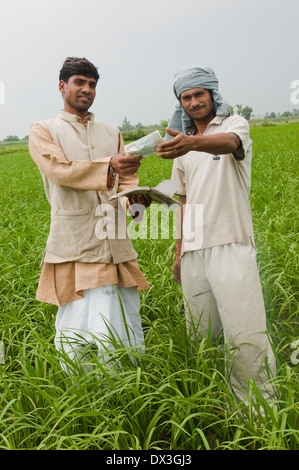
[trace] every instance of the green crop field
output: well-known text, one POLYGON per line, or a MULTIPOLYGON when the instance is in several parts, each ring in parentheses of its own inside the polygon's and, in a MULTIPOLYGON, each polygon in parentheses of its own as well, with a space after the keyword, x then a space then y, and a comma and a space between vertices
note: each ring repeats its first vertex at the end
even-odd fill
MULTIPOLYGON (((136 238, 132 241, 139 254, 139 263, 150 284, 150 289, 141 293, 141 312, 145 336, 145 353, 127 351, 119 344, 109 360, 122 365, 111 374, 108 366, 93 358, 94 368, 86 375, 79 370, 69 379, 60 368, 58 355, 53 344, 56 307, 36 301, 35 296, 40 270, 40 264, 49 228, 49 206, 46 200, 40 175, 26 148, 6 149, 0 157, 1 173, 1 232, 0 403, 0 449, 69 450, 209 450, 298 450, 299 347, 296 342, 299 336, 298 287, 298 122, 275 126, 252 129, 253 151, 251 202, 257 249, 257 255, 270 331, 278 365, 278 374, 272 380, 277 390, 277 399, 271 405, 265 404, 265 416, 260 415, 256 407, 264 402, 252 385, 248 406, 242 403, 236 405, 227 385, 223 370, 226 355, 220 347, 207 339, 199 339, 193 348, 185 331, 183 305, 180 286, 174 283, 172 276, 175 240, 171 237, 136 238)), ((139 174, 141 184, 154 185, 170 177, 172 163, 154 156, 144 160, 139 174)))

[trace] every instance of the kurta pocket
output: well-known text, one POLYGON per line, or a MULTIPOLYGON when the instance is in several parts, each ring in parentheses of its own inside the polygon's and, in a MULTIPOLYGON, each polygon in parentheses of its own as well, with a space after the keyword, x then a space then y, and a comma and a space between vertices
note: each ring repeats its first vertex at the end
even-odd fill
POLYGON ((68 210, 58 210, 57 212, 57 216, 62 217, 66 217, 79 216, 86 215, 89 213, 89 209, 87 208, 82 208, 84 209, 68 210))
POLYGON ((55 256, 69 260, 80 258, 86 249, 88 250, 93 248, 92 243, 92 237, 90 233, 92 226, 92 219, 91 214, 88 208, 81 208, 83 209, 63 210, 58 210, 52 220, 50 232, 47 245, 47 251, 55 256))

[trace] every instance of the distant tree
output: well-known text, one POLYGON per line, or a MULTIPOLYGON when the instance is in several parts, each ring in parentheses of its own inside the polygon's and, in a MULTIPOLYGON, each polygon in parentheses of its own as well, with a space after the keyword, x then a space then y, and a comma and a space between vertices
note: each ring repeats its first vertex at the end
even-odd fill
POLYGON ((10 135, 3 139, 4 142, 11 142, 18 141, 20 140, 18 136, 12 135, 10 135))
POLYGON ((241 115, 242 107, 242 105, 240 104, 236 104, 237 114, 240 115, 241 115))
POLYGON ((247 106, 244 107, 240 104, 236 104, 237 114, 243 116, 245 119, 249 120, 251 115, 253 111, 253 109, 251 107, 247 106))
POLYGON ((253 111, 252 107, 246 106, 241 110, 241 115, 247 120, 249 120, 253 111))
POLYGON ((293 114, 294 116, 298 116, 299 114, 299 109, 297 108, 293 108, 293 114))
POLYGON ((120 126, 120 130, 125 131, 134 129, 133 128, 133 127, 130 122, 125 115, 121 128, 120 126))
POLYGON ((141 122, 138 122, 134 127, 134 129, 143 129, 144 127, 141 122))
POLYGON ((234 109, 231 105, 229 108, 230 115, 234 115, 234 109))
POLYGON ((273 112, 271 112, 269 116, 269 118, 276 118, 276 114, 273 112))
POLYGON ((292 113, 289 111, 285 111, 287 112, 283 112, 281 116, 283 117, 287 117, 292 116, 292 113))
POLYGON ((123 131, 121 131, 122 136, 125 142, 129 142, 135 140, 137 140, 145 136, 146 135, 146 131, 144 129, 138 128, 138 129, 123 131))

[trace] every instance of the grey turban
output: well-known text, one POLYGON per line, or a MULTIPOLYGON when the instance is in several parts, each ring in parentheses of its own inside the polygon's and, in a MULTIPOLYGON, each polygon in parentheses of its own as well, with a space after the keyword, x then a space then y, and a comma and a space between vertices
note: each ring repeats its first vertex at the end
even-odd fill
MULTIPOLYGON (((230 114, 229 110, 230 106, 227 102, 224 101, 218 90, 218 80, 212 68, 193 65, 185 67, 174 76, 173 86, 174 94, 179 101, 182 93, 187 90, 194 88, 201 88, 211 90, 215 108, 216 115, 223 115, 225 116, 230 114)), ((171 130, 177 130, 181 132, 186 133, 188 129, 194 125, 194 121, 186 114, 180 103, 178 103, 168 125, 171 130)), ((164 140, 169 141, 172 137, 166 134, 164 140)))

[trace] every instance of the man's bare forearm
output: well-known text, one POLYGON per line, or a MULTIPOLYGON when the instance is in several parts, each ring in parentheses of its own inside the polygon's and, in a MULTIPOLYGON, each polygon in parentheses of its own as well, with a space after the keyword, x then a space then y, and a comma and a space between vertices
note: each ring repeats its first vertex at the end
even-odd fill
POLYGON ((157 153, 160 158, 171 159, 184 155, 190 151, 198 151, 208 153, 215 155, 223 154, 236 153, 240 147, 241 143, 237 135, 233 133, 222 133, 210 135, 186 135, 176 131, 171 132, 173 138, 171 141, 160 144, 157 150, 157 153))
POLYGON ((190 136, 192 139, 192 150, 210 153, 214 155, 234 153, 240 145, 240 140, 235 134, 231 133, 221 133, 213 135, 205 136, 190 136))

